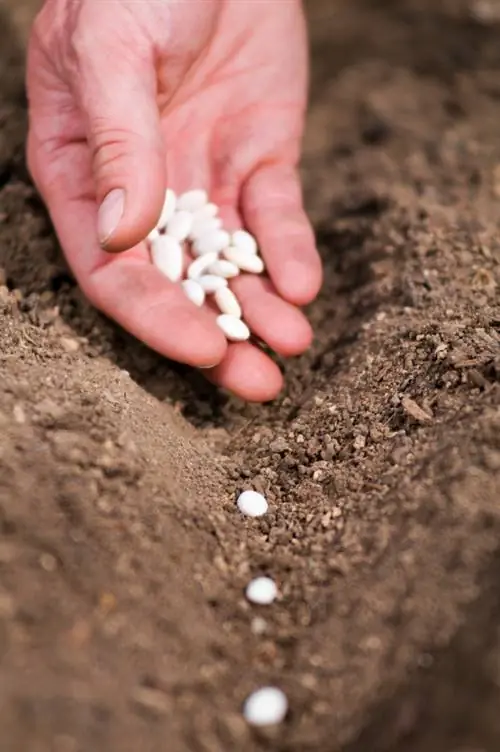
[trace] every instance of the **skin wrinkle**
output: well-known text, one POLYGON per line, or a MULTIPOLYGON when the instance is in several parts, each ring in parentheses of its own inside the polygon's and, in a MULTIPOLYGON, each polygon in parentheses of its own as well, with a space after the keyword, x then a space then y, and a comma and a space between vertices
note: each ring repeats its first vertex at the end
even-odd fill
MULTIPOLYGON (((92 121, 92 141, 89 145, 91 150, 91 156, 96 170, 103 171, 111 164, 116 161, 120 161, 130 157, 130 146, 135 141, 138 143, 144 141, 144 135, 121 127, 115 127, 112 129, 106 126, 104 120, 101 127, 96 127, 95 121, 92 121)), ((158 157, 162 156, 163 148, 163 144, 159 141, 155 146, 158 151, 158 157)))

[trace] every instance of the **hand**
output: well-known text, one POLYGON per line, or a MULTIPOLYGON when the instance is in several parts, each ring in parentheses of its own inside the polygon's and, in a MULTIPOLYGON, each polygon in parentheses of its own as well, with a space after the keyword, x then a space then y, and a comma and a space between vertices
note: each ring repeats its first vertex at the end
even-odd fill
POLYGON ((274 398, 283 384, 280 370, 260 349, 247 342, 227 345, 211 311, 193 307, 180 290, 151 265, 143 239, 158 221, 167 184, 178 192, 199 187, 207 189, 230 230, 244 225, 257 237, 270 279, 242 275, 230 284, 242 303, 244 317, 254 334, 283 356, 299 355, 311 344, 311 328, 298 308, 315 298, 321 283, 321 268, 311 228, 304 212, 296 167, 299 157, 307 90, 307 48, 300 0, 261 1, 249 0, 48 0, 35 22, 30 44, 27 80, 30 109, 28 161, 34 180, 46 203, 69 264, 84 293, 94 305, 148 345, 167 357, 198 367, 211 367, 204 372, 210 380, 247 400, 262 401, 274 398))

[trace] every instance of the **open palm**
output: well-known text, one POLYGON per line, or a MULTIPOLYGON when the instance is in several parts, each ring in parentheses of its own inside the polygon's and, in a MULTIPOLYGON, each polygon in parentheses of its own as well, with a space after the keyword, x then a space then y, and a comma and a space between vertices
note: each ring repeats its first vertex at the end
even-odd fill
POLYGON ((230 230, 244 225, 257 236, 270 279, 243 275, 231 281, 253 334, 283 356, 297 355, 309 346, 313 334, 299 307, 313 300, 321 284, 321 270, 310 225, 304 213, 296 167, 299 156, 306 100, 307 60, 303 18, 298 0, 192 0, 137 2, 130 0, 48 0, 33 30, 28 65, 28 91, 30 103, 29 164, 35 181, 46 202, 66 257, 84 293, 93 304, 151 347, 167 357, 199 367, 210 367, 205 373, 214 382, 249 400, 270 400, 281 389, 281 374, 270 358, 250 342, 227 345, 210 310, 196 309, 180 290, 151 265, 143 239, 158 221, 166 184, 178 191, 204 187, 221 209, 221 216, 230 230))

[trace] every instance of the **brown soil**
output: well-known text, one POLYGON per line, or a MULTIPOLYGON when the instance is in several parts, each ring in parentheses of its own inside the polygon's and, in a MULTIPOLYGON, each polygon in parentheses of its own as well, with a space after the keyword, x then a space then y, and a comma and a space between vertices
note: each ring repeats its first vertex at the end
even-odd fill
POLYGON ((308 7, 313 45, 313 89, 303 171, 307 200, 327 269, 324 291, 310 313, 318 337, 310 353, 286 365, 286 393, 270 406, 246 406, 211 389, 198 376, 165 362, 126 336, 86 305, 64 267, 44 211, 28 179, 23 159, 26 114, 22 83, 27 3, 16 0, 14 18, 2 10, 0 75, 0 263, 5 275, 0 291, 1 374, 0 415, 0 751, 13 752, 488 752, 500 749, 500 349, 500 244, 496 233, 500 217, 500 4, 495 0, 311 0, 308 7), (291 701, 287 722, 270 733, 251 732, 241 718, 241 702, 250 690, 267 682, 282 685, 291 701), (280 603, 264 610, 248 606, 241 593, 251 574, 269 571, 281 585, 280 603), (272 510, 262 521, 244 521, 235 511, 234 494, 248 486, 266 491, 272 510))

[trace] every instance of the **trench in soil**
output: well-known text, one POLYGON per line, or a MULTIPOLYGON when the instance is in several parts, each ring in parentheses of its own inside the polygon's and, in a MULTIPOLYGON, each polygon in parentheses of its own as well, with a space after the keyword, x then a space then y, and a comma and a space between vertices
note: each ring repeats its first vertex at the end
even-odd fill
POLYGON ((284 364, 287 386, 278 400, 266 406, 246 405, 211 388, 197 375, 146 350, 89 307, 65 267, 49 222, 25 169, 24 45, 32 4, 0 6, 3 56, 0 65, 0 245, 1 285, 0 502, 0 721, 2 750, 94 750, 345 752, 491 752, 499 747, 499 499, 500 483, 499 329, 500 57, 495 11, 479 20, 472 3, 420 0, 389 2, 312 0, 307 5, 313 60, 311 101, 302 168, 305 196, 325 265, 325 286, 309 312, 317 337, 309 354, 284 364), (291 711, 286 723, 269 733, 251 731, 241 719, 241 702, 262 683, 279 683, 289 696, 291 711), (248 579, 262 572, 274 576, 281 590, 280 602, 265 610, 248 605, 242 594, 248 579), (235 512, 235 494, 249 486, 266 493, 271 512, 260 520, 244 520, 235 512))

